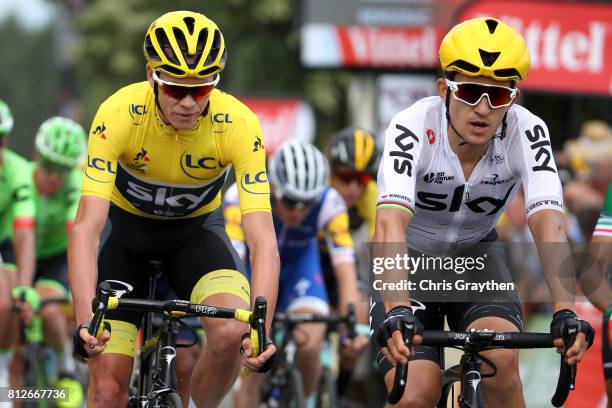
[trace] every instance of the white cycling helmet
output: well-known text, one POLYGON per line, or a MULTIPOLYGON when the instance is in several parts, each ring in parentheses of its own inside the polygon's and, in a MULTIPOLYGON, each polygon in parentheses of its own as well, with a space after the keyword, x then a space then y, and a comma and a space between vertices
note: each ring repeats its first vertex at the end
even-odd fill
POLYGON ((284 197, 305 202, 317 200, 327 186, 329 174, 328 163, 323 153, 311 144, 297 140, 282 143, 269 160, 269 170, 270 180, 273 184, 276 198, 280 199, 284 197))

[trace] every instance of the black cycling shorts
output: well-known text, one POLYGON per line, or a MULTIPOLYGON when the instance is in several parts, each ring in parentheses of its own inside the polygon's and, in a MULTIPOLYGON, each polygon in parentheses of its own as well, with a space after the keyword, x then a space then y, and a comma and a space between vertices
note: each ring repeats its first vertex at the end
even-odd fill
MULTIPOLYGON (((193 289, 201 278, 209 272, 226 269, 238 271, 245 275, 244 266, 226 234, 223 216, 220 210, 195 218, 172 220, 159 220, 135 216, 111 204, 98 261, 98 283, 105 280, 117 280, 130 284, 134 289, 131 298, 147 298, 149 274, 146 270, 151 259, 161 261, 169 286, 180 299, 189 300, 193 289)), ((143 313, 123 311, 110 311, 105 318, 109 320, 119 320, 128 322, 138 327, 143 313)))

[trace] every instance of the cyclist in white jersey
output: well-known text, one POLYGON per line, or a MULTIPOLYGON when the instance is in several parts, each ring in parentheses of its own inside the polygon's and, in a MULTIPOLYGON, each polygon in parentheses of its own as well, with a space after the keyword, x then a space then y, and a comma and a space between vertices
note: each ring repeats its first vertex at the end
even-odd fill
MULTIPOLYGON (((540 256, 554 304, 554 315, 550 328, 557 347, 572 365, 579 362, 592 341, 593 331, 587 322, 581 321, 580 332, 570 350, 564 350, 559 328, 566 319, 576 317, 573 297, 559 283, 559 259, 570 259, 565 233, 561 185, 552 155, 550 138, 545 123, 526 109, 515 104, 519 94, 517 83, 526 77, 530 65, 529 51, 521 35, 502 21, 486 17, 466 21, 457 25, 445 37, 440 46, 440 60, 445 76, 437 81, 438 96, 423 99, 396 115, 387 128, 384 151, 378 174, 379 195, 374 243, 407 243, 410 253, 437 256, 460 253, 465 248, 481 242, 497 242, 495 227, 497 220, 522 183, 529 226, 540 251, 540 256), (562 243, 556 245, 556 254, 542 243, 562 243)), ((441 329, 445 314, 452 330, 492 329, 498 332, 518 331, 522 330, 522 319, 516 291, 508 291, 507 295, 485 302, 409 302, 408 297, 384 297, 384 301, 372 304, 372 328, 381 351, 377 360, 389 389, 393 382, 395 362, 410 363, 408 382, 400 407, 435 407, 440 394, 440 351, 420 346, 421 336, 415 337, 412 353, 404 344, 398 328, 401 321, 414 321, 428 329, 441 329)), ((513 350, 493 350, 483 354, 497 365, 498 375, 482 381, 485 400, 490 407, 525 407, 518 368, 518 352, 513 350)), ((503 262, 503 251, 491 249, 498 261, 486 263, 501 280, 510 276, 503 262)), ((573 272, 571 262, 564 265, 573 272)))

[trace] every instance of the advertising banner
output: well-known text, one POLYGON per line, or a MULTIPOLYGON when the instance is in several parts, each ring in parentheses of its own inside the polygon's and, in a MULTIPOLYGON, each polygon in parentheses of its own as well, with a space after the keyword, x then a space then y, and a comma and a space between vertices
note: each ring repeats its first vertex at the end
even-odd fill
POLYGON ((279 145, 288 140, 294 138, 310 142, 314 141, 315 131, 315 119, 314 114, 309 104, 302 100, 295 98, 251 97, 241 97, 240 100, 248 106, 257 116, 261 125, 265 140, 265 147, 267 155, 271 155, 279 145))

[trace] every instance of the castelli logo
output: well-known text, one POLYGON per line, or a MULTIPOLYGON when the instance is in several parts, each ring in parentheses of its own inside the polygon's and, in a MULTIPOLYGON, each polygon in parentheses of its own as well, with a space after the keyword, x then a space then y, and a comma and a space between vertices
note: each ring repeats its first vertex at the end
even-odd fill
POLYGON ((426 131, 426 134, 428 138, 429 144, 432 145, 435 143, 435 135, 432 129, 428 128, 426 131))

